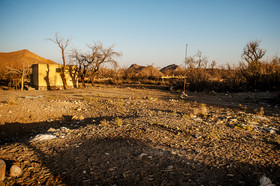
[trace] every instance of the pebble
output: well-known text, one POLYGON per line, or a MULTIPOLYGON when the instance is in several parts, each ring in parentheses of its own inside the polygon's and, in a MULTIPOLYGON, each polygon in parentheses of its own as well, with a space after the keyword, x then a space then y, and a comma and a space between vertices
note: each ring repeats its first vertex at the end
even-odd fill
POLYGON ((4 160, 0 159, 0 181, 3 181, 5 179, 6 165, 4 160))
POLYGON ((19 166, 15 165, 12 165, 10 169, 10 176, 13 177, 17 177, 21 176, 22 172, 22 170, 19 166))

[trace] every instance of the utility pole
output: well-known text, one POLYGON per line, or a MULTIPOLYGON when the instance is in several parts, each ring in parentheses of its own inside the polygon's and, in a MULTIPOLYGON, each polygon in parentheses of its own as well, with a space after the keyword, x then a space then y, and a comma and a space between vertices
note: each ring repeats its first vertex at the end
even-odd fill
POLYGON ((185 65, 184 78, 184 94, 186 94, 186 70, 187 56, 187 50, 188 44, 186 44, 185 57, 185 65))

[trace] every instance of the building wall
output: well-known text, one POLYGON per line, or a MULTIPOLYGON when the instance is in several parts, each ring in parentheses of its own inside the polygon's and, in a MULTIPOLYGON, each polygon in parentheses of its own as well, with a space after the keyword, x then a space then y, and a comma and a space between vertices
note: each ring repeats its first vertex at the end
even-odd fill
MULTIPOLYGON (((47 89, 58 88, 63 87, 63 83, 61 75, 61 71, 62 65, 52 64, 33 64, 32 67, 33 81, 33 85, 34 85, 36 89, 47 89)), ((78 83, 77 78, 77 73, 75 73, 75 70, 77 70, 77 66, 68 66, 67 64, 65 73, 67 85, 69 87, 77 87, 78 83)))

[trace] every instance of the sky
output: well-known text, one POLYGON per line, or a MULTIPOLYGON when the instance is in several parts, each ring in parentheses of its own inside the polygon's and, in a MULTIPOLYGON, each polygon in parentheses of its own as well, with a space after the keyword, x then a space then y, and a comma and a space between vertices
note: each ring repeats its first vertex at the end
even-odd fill
POLYGON ((91 45, 95 41, 103 42, 106 47, 113 45, 115 50, 122 53, 122 57, 117 59, 121 67, 128 67, 132 64, 147 65, 153 65, 157 67, 163 67, 172 64, 180 65, 184 63, 186 47, 188 43, 187 56, 194 56, 199 50, 210 62, 215 60, 218 65, 231 64, 237 64, 241 59, 242 50, 249 41, 256 40, 261 40, 261 47, 267 51, 265 59, 269 60, 276 55, 280 56, 280 0, 102 0, 25 0, 0 0, 0 52, 9 52, 26 49, 40 56, 60 63, 62 62, 60 48, 46 38, 54 38, 57 32, 66 39, 71 37, 71 44, 68 53, 75 48, 83 52, 88 52, 87 44, 91 45))

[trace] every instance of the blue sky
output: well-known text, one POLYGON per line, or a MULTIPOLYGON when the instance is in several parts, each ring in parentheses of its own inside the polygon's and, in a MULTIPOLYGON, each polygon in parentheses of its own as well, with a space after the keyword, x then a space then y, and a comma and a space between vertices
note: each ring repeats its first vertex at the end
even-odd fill
POLYGON ((63 37, 72 39, 72 46, 83 51, 87 51, 86 45, 98 41, 104 42, 105 47, 115 43, 115 50, 122 52, 123 56, 119 60, 120 66, 127 67, 134 63, 142 65, 154 64, 154 66, 163 67, 169 64, 183 64, 185 53, 185 46, 188 42, 188 55, 195 55, 199 49, 210 61, 214 60, 220 65, 228 63, 235 64, 241 60, 242 50, 248 41, 258 39, 262 41, 261 47, 267 50, 265 58, 269 59, 275 55, 280 55, 280 0, 137 0, 106 0, 102 1, 88 0, 43 0, 0 0, 0 52, 9 52, 23 49, 27 49, 41 56, 58 62, 62 62, 59 48, 45 38, 53 38, 56 32, 60 33, 63 37))

